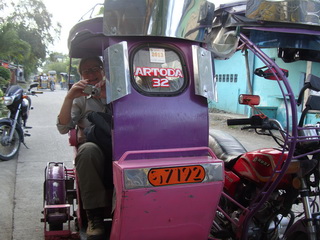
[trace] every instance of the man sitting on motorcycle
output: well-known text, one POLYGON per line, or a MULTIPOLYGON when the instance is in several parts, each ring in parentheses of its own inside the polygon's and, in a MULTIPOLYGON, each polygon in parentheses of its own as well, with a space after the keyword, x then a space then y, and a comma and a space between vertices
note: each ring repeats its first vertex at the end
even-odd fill
POLYGON ((57 126, 60 133, 65 134, 77 126, 77 132, 78 150, 75 160, 75 164, 78 180, 83 207, 86 211, 88 220, 87 239, 96 239, 100 236, 104 236, 104 226, 103 222, 104 214, 106 209, 111 209, 112 195, 112 189, 109 189, 112 184, 112 169, 110 156, 106 156, 107 152, 95 143, 87 141, 84 129, 91 125, 87 117, 92 112, 112 113, 106 102, 105 85, 103 64, 100 57, 89 57, 81 60, 79 66, 79 72, 81 76, 81 80, 75 83, 67 93, 58 116, 57 126), (83 92, 88 85, 93 85, 101 89, 99 95, 90 95, 83 92), (110 181, 109 188, 105 185, 106 179, 110 181))

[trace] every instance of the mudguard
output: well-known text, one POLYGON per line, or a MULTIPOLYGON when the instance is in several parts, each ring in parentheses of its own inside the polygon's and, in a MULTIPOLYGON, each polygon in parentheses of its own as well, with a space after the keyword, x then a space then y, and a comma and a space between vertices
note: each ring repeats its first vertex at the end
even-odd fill
MULTIPOLYGON (((22 127, 18 124, 16 124, 16 128, 20 137, 21 142, 24 143, 24 133, 22 127)), ((12 126, 14 122, 14 120, 10 118, 1 118, 0 120, 0 124, 3 123, 9 125, 11 125, 12 126)))
POLYGON ((65 179, 66 181, 65 172, 65 168, 63 163, 61 162, 49 162, 47 165, 45 172, 45 178, 46 176, 45 185, 45 196, 46 204, 48 205, 61 204, 65 204, 66 198, 66 192, 65 179))
MULTIPOLYGON (((71 226, 70 221, 73 220, 72 214, 73 210, 72 203, 70 204, 67 202, 73 202, 74 198, 70 199, 67 194, 67 181, 72 179, 67 177, 73 177, 73 170, 67 170, 65 167, 63 162, 48 162, 45 171, 44 194, 44 208, 43 212, 44 216, 41 220, 44 224, 44 232, 45 240, 70 239, 80 239, 78 233, 71 230, 71 226), (64 227, 64 223, 68 224, 64 227), (49 226, 49 229, 46 227, 49 226)), ((73 185, 73 180, 69 184, 73 185)))

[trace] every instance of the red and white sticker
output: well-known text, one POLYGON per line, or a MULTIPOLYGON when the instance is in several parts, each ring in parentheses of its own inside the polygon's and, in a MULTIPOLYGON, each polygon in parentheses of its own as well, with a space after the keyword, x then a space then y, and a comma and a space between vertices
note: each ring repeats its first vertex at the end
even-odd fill
POLYGON ((153 78, 152 81, 153 82, 152 87, 170 87, 169 84, 169 80, 165 78, 153 78))
POLYGON ((167 68, 147 67, 136 67, 135 71, 134 72, 134 76, 149 77, 154 77, 152 80, 152 87, 170 87, 169 80, 169 78, 175 78, 173 79, 179 78, 183 78, 183 74, 182 69, 167 68))
POLYGON ((165 68, 147 67, 136 67, 134 74, 136 76, 158 76, 167 77, 182 78, 183 76, 183 74, 182 69, 165 68))

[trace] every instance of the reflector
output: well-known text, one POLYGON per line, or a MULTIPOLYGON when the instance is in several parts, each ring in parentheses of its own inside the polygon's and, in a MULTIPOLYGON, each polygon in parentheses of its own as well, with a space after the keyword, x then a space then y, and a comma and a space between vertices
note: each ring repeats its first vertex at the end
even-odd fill
POLYGON ((248 105, 252 106, 259 105, 260 103, 260 96, 256 95, 242 94, 240 95, 239 96, 239 104, 248 105))

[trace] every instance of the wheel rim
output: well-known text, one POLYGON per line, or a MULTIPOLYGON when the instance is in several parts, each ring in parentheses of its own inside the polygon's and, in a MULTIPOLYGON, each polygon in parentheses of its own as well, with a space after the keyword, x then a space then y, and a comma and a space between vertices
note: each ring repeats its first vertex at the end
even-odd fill
POLYGON ((0 149, 0 155, 5 158, 9 158, 15 155, 15 154, 18 150, 20 145, 20 141, 18 132, 15 129, 12 140, 13 141, 9 142, 5 139, 8 139, 10 134, 11 126, 3 125, 1 126, 0 127, 0 136, 1 140, 0 149))

